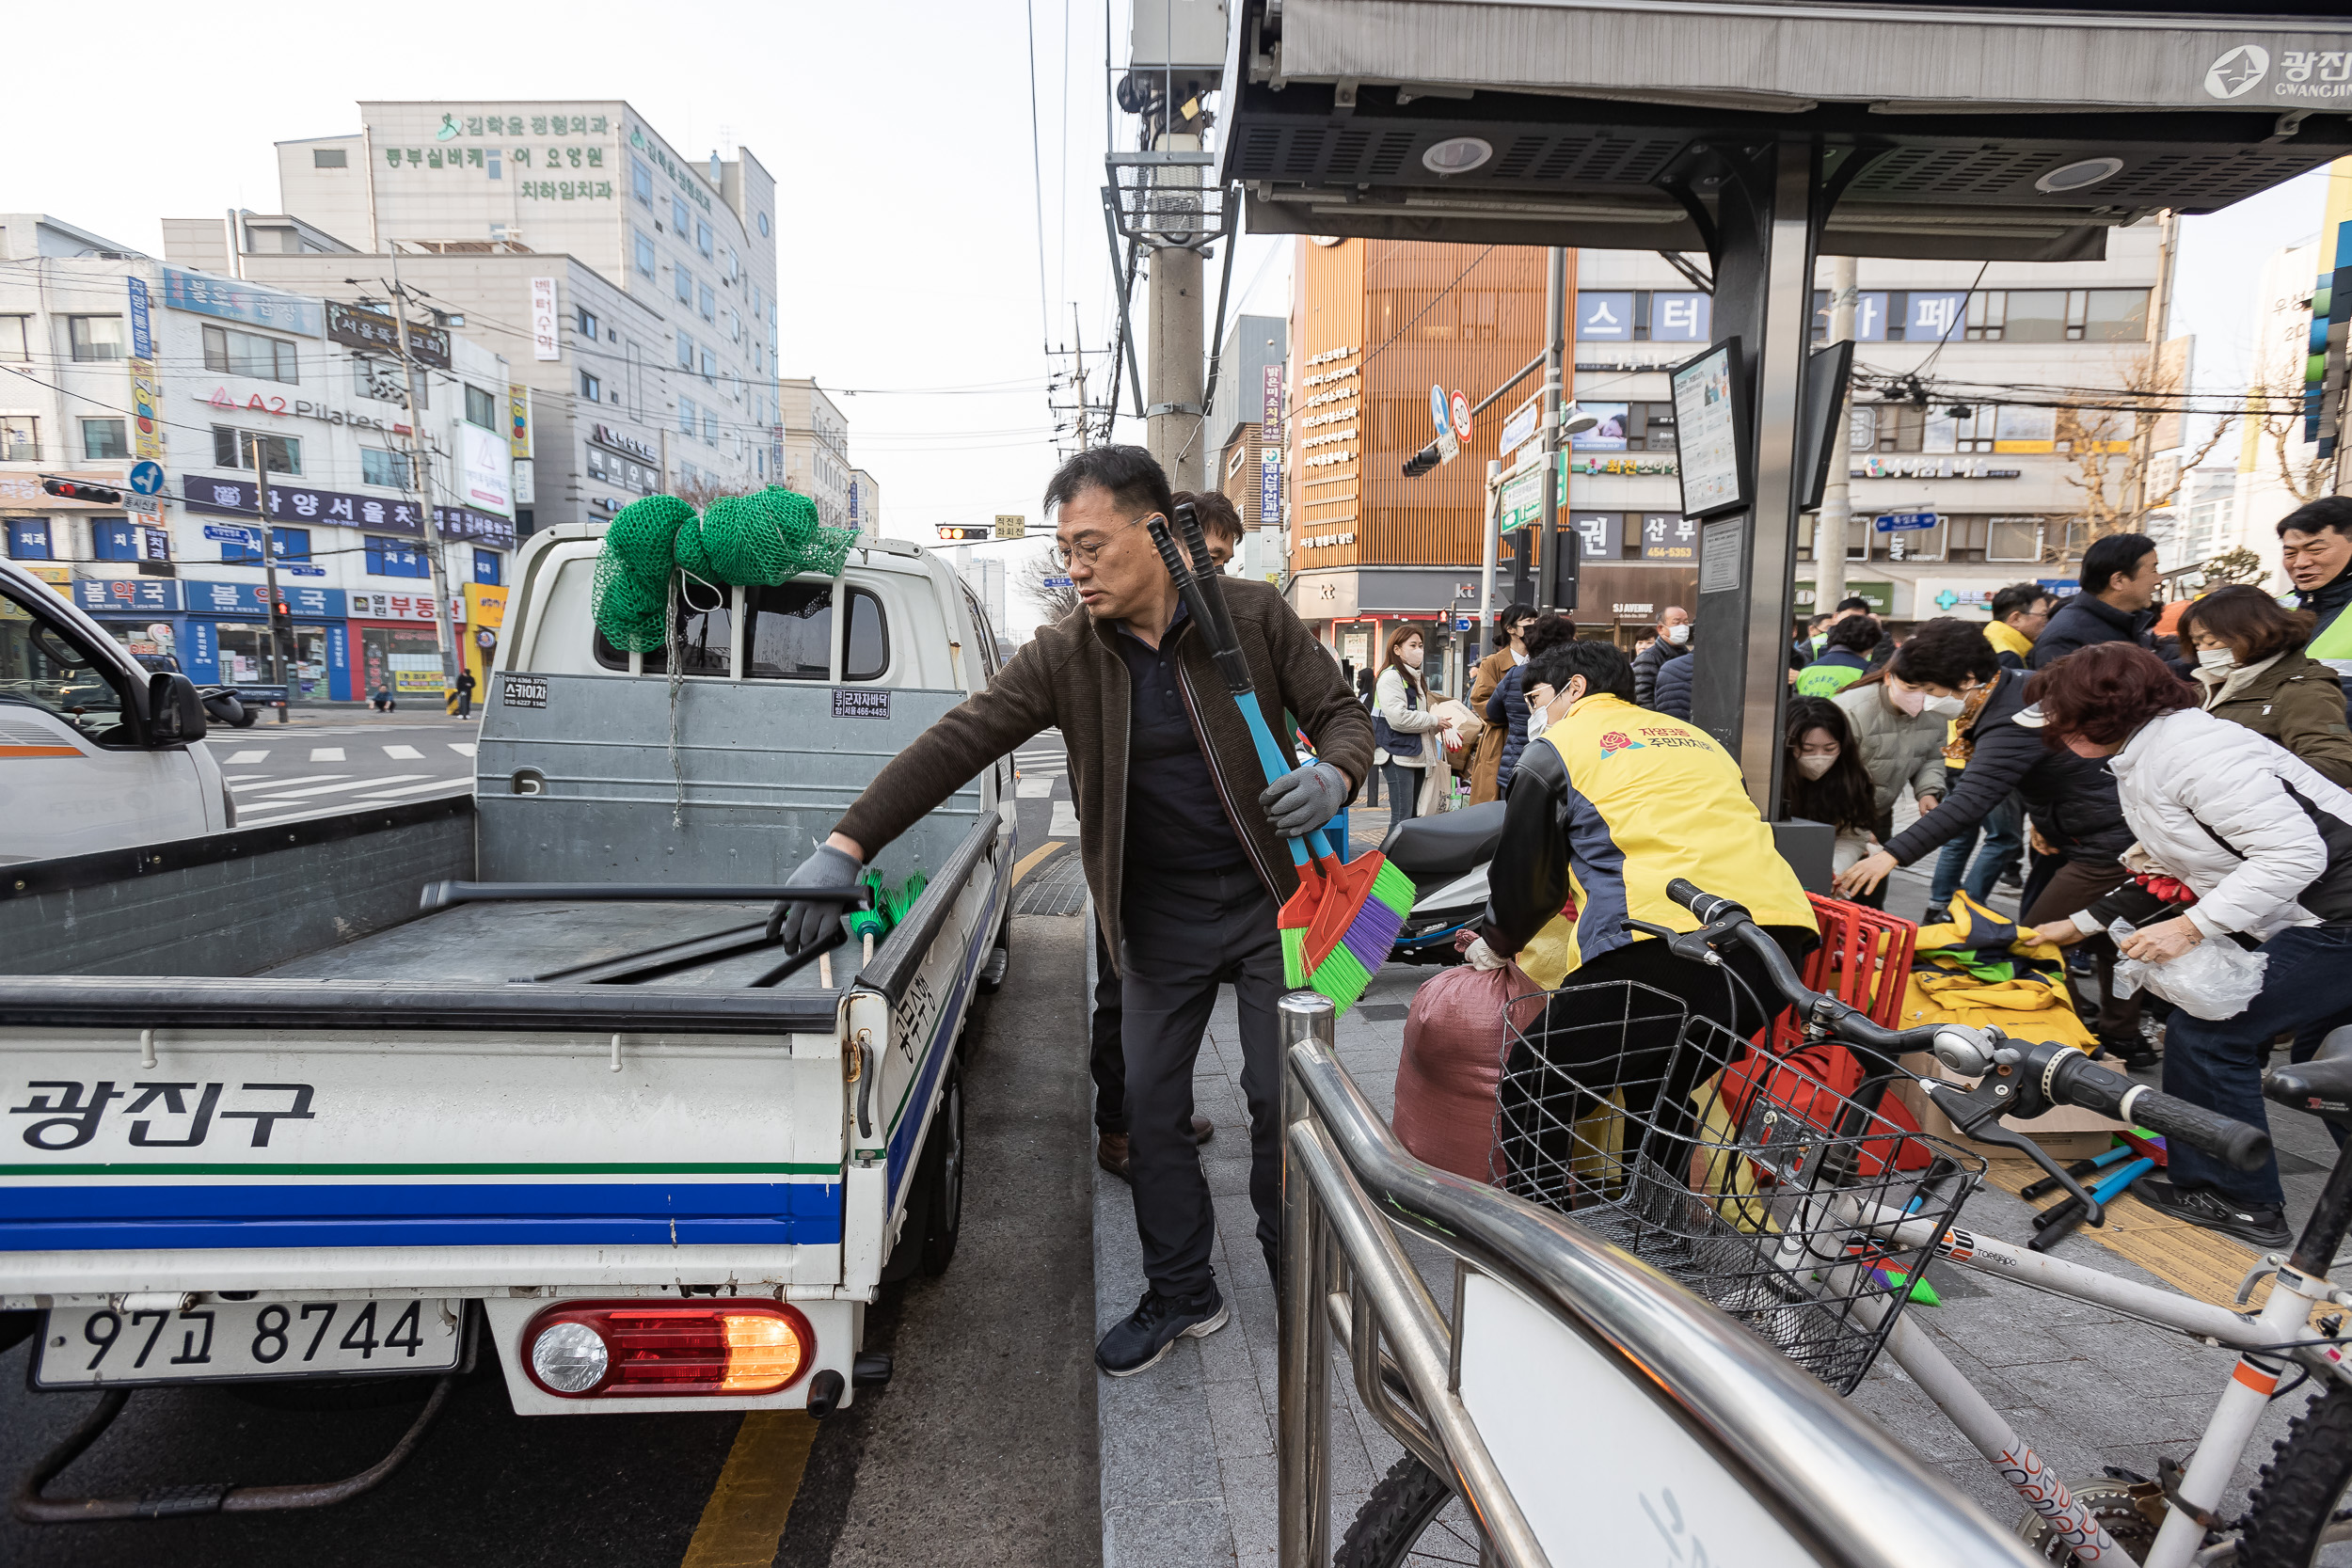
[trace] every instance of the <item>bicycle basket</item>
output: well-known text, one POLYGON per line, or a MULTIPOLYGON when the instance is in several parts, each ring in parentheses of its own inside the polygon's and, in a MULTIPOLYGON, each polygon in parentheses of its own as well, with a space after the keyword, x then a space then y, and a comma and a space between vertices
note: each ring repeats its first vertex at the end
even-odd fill
POLYGON ((1543 1009, 1510 1008, 1495 1128, 1495 1167, 1506 1191, 1553 1211, 1650 1264, 1738 1321, 1842 1395, 1865 1376, 1928 1259, 1985 1169, 1980 1158, 1868 1111, 1817 1072, 1825 1053, 1777 1058, 1665 992, 1628 981, 1553 990, 1543 1009), (1906 1244, 1865 1230, 1862 1219, 1897 1215, 1929 1225, 1906 1244))

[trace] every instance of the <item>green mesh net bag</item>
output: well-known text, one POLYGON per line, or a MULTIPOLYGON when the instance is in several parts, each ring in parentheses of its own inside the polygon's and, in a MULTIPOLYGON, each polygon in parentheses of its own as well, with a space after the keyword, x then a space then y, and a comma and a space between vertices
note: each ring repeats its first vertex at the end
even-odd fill
POLYGON ((615 516, 606 535, 595 583, 595 616, 599 629, 614 648, 643 654, 664 646, 666 603, 674 570, 708 582, 730 586, 774 586, 803 575, 836 576, 855 538, 854 531, 821 525, 815 504, 806 497, 773 485, 755 494, 720 498, 699 517, 686 501, 668 496, 650 497, 631 504, 615 516))

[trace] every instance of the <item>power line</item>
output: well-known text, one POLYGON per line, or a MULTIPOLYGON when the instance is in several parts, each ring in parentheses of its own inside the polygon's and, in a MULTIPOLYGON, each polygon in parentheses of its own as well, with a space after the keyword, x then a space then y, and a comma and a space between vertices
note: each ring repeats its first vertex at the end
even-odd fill
POLYGON ((1041 314, 1041 344, 1050 347, 1052 334, 1042 221, 1041 134, 1038 103, 1034 14, 1035 0, 1025 0, 1028 47, 1028 70, 1032 143, 1033 207, 1035 217, 1041 314))

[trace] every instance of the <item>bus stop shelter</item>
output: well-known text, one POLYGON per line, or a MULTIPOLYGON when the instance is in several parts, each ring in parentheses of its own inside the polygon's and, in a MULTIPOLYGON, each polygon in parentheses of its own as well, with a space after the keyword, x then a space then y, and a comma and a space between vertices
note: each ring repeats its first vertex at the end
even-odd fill
POLYGON ((1736 508, 1710 517, 1702 531, 1693 718, 1734 752, 1767 815, 1779 798, 1779 726, 1804 480, 1798 465, 1817 255, 2061 262, 2103 257, 2108 231, 2162 210, 2210 214, 2352 150, 2352 23, 2339 6, 2305 3, 2227 16, 2204 8, 1752 3, 1748 0, 1235 0, 1226 60, 1220 175, 1242 189, 1252 232, 1701 253, 1710 260, 1717 341, 1736 339, 1744 413, 1736 508))

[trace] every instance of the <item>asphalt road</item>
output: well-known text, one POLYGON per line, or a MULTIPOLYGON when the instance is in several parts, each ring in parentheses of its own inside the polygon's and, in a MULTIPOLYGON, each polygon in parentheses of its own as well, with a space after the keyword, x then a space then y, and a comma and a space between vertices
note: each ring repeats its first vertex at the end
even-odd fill
POLYGON ((440 719, 412 724, 366 723, 275 727, 265 720, 248 729, 213 729, 203 742, 217 761, 237 805, 239 826, 250 826, 345 810, 355 806, 387 804, 471 786, 477 722, 440 719))
MULTIPOLYGON (((981 1004, 965 1036, 967 1187, 961 1243, 947 1273, 887 1288, 867 1317, 866 1345, 894 1354, 894 1381, 821 1424, 799 1416, 612 1416, 522 1418, 511 1412, 499 1371, 488 1363, 462 1384, 411 1462, 376 1491, 338 1508, 308 1513, 31 1528, 0 1517, 0 1562, 28 1568, 293 1568, 497 1562, 503 1568, 864 1568, 867 1565, 1094 1564, 1102 1549, 1092 1341, 1091 1145, 1086 1074, 1084 923, 1075 917, 1019 915, 1006 988, 981 1004)), ((183 1481, 291 1482, 349 1476, 377 1460, 405 1429, 426 1389, 387 1388, 395 1402, 362 1410, 271 1409, 218 1390, 167 1389, 137 1393, 113 1429, 48 1487, 52 1496, 133 1493, 183 1481)), ((93 1398, 26 1391, 27 1344, 0 1354, 0 1475, 8 1486, 80 1420, 93 1398)), ((361 748, 424 742, 374 726, 354 736, 238 734, 231 747, 300 752, 232 768, 281 782, 294 772, 368 769, 361 782, 426 766, 421 758, 358 762, 361 748), (311 746, 342 747, 341 765, 309 761, 311 746)), ((1021 857, 1070 840, 1051 837, 1056 796, 1066 800, 1057 736, 1025 747, 1025 772, 1051 784, 1018 802, 1021 857)), ((1075 856, 1064 847, 1032 861, 1032 876, 1075 856)), ((445 729, 418 731, 449 745, 445 729)))

